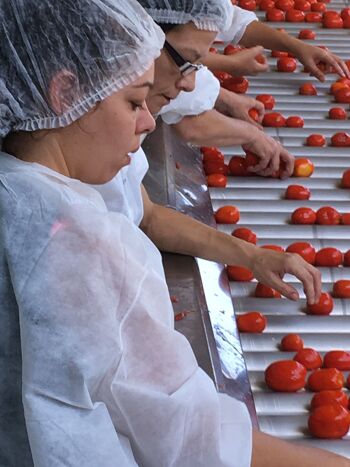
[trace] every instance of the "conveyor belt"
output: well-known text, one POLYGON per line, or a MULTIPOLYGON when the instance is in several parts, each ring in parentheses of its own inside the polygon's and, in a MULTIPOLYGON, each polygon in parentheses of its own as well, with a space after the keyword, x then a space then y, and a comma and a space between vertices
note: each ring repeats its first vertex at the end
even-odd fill
MULTIPOLYGON (((214 209, 231 203, 240 209, 241 215, 239 226, 249 227, 258 235, 259 245, 274 243, 286 247, 291 243, 298 240, 310 241, 316 249, 326 246, 334 246, 345 252, 350 248, 350 226, 298 226, 289 224, 290 215, 296 207, 309 206, 315 209, 330 204, 341 212, 350 212, 350 190, 339 189, 339 183, 343 171, 350 167, 350 149, 305 147, 304 142, 306 137, 313 133, 321 133, 328 138, 338 131, 350 131, 350 120, 340 121, 328 120, 327 115, 334 98, 327 93, 330 85, 335 79, 335 75, 328 75, 325 83, 320 83, 302 71, 301 65, 295 73, 276 73, 276 59, 269 57, 270 72, 250 79, 249 95, 253 96, 263 93, 272 94, 276 100, 275 110, 286 116, 299 115, 305 119, 304 128, 267 129, 267 133, 276 137, 297 157, 308 157, 315 163, 315 171, 311 178, 290 179, 285 181, 255 177, 230 177, 226 189, 209 189, 214 209), (285 188, 292 183, 303 184, 311 189, 311 199, 307 201, 292 201, 283 199, 285 188), (298 96, 298 88, 304 82, 313 82, 318 90, 318 96, 298 96)), ((247 283, 230 282, 235 314, 253 310, 260 310, 268 317, 268 325, 263 334, 241 334, 241 340, 259 421, 260 427, 263 431, 286 439, 299 441, 324 448, 350 457, 350 433, 342 440, 313 440, 307 432, 308 405, 313 394, 306 390, 292 394, 275 393, 268 390, 264 383, 264 370, 273 361, 293 357, 294 353, 278 351, 278 345, 284 335, 293 331, 301 335, 306 347, 313 347, 323 354, 330 349, 350 350, 350 300, 334 299, 334 310, 330 316, 309 316, 304 313, 305 296, 301 287, 294 277, 286 277, 300 292, 301 300, 296 303, 283 299, 257 299, 253 297, 255 282, 247 283)), ((319 24, 303 23, 268 23, 275 28, 282 27, 295 37, 301 29, 314 29, 317 34, 316 40, 307 42, 317 45, 325 45, 344 59, 350 59, 350 31, 323 29, 319 24)), ((323 290, 331 292, 333 281, 342 278, 350 278, 350 268, 322 268, 323 290)), ((232 147, 223 150, 227 164, 232 155, 243 155, 242 147, 232 147)), ((341 10, 349 3, 337 1, 327 5, 329 9, 341 10)), ((219 225, 220 230, 231 233, 233 225, 219 225)), ((259 19, 264 19, 265 12, 258 12, 259 19)), ((349 110, 349 106, 339 105, 349 110)))

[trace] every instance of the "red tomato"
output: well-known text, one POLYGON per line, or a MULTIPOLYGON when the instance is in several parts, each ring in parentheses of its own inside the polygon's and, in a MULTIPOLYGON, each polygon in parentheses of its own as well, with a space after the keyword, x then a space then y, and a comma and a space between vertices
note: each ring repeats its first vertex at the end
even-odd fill
POLYGON ((324 357, 323 363, 324 367, 329 368, 335 368, 341 371, 349 371, 350 369, 350 352, 339 350, 334 350, 326 353, 324 357))
POLYGON ((343 87, 335 92, 335 101, 341 103, 350 103, 350 88, 348 87, 343 87))
POLYGON ((266 11, 273 9, 275 6, 275 2, 272 0, 261 0, 259 4, 259 10, 266 11))
POLYGON ((292 9, 286 12, 286 21, 289 22, 304 22, 305 20, 305 13, 302 11, 296 9, 292 9))
POLYGON ((229 280, 233 281, 242 282, 246 282, 251 281, 254 277, 253 273, 247 268, 239 266, 232 265, 228 265, 226 268, 227 273, 229 278, 229 280))
POLYGON ((342 132, 338 132, 331 137, 331 145, 335 147, 349 147, 350 145, 350 136, 348 133, 342 132))
POLYGON ((240 213, 238 209, 234 206, 233 206, 227 205, 229 206, 224 206, 218 209, 215 214, 215 218, 217 223, 220 224, 234 224, 238 222, 240 218, 240 213))
POLYGON ((323 405, 313 410, 308 420, 308 425, 310 433, 317 438, 326 439, 339 439, 343 437, 348 433, 350 425, 350 414, 348 410, 341 405, 335 402, 325 405, 323 405))
POLYGON ((310 243, 306 242, 295 242, 288 246, 286 250, 286 252, 299 254, 304 260, 311 264, 314 264, 316 255, 316 253, 315 249, 310 243))
POLYGON ((304 343, 300 336, 296 334, 289 334, 285 336, 284 336, 281 341, 280 347, 282 351, 297 351, 303 348, 304 343))
POLYGON ((259 115, 258 111, 254 108, 251 108, 248 112, 250 117, 255 121, 258 122, 259 120, 259 115))
POLYGON ((307 12, 305 16, 305 21, 308 23, 321 23, 322 21, 322 13, 318 12, 307 12))
POLYGON ((264 104, 265 110, 271 110, 274 108, 275 104, 275 100, 273 96, 268 94, 263 94, 256 96, 256 100, 257 100, 264 104))
POLYGON ((228 73, 223 71, 214 71, 213 73, 215 76, 219 81, 221 86, 223 85, 224 81, 233 76, 228 73))
POLYGON ((349 267, 350 265, 350 250, 348 250, 344 255, 344 266, 349 267))
POLYGON ((292 72, 296 70, 297 64, 296 60, 294 58, 286 57, 282 57, 277 60, 277 70, 280 72, 292 72))
POLYGON ((252 311, 236 316, 237 324, 238 328, 240 332, 259 333, 263 332, 267 324, 267 320, 265 316, 261 313, 256 311, 252 311))
POLYGON ((332 119, 339 120, 343 120, 347 118, 346 110, 340 107, 334 107, 336 108, 331 108, 329 111, 329 118, 332 119))
POLYGON ((305 30, 301 30, 298 35, 298 38, 302 40, 314 40, 316 37, 316 33, 313 31, 309 29, 303 29, 305 30))
POLYGON ((261 248, 266 249, 268 249, 279 252, 283 252, 285 251, 283 247, 282 247, 278 245, 269 244, 261 246, 261 248))
POLYGON ((327 247, 319 250, 316 255, 315 261, 315 265, 321 267, 336 267, 342 264, 343 258, 342 252, 336 248, 331 247, 327 247))
POLYGON ((309 146, 321 147, 326 145, 326 139, 323 135, 319 134, 312 134, 308 136, 306 140, 306 145, 309 146))
POLYGON ((228 173, 228 166, 225 164, 221 162, 217 161, 211 161, 203 164, 204 171, 206 175, 216 174, 220 174, 227 175, 228 173))
POLYGON ((305 158, 298 158, 295 160, 294 167, 293 176, 298 177, 309 177, 313 174, 314 170, 314 165, 309 159, 305 158))
POLYGON ((248 228, 241 227, 236 229, 232 232, 232 235, 236 237, 246 241, 253 244, 256 244, 257 240, 257 236, 253 231, 248 228))
POLYGON ((327 206, 320 208, 316 213, 316 223, 322 225, 336 225, 340 223, 341 217, 340 213, 334 208, 327 206))
POLYGON ((281 298, 281 294, 277 291, 263 284, 259 283, 258 283, 255 290, 255 297, 262 298, 281 298))
POLYGON ((250 167, 252 167, 258 164, 259 160, 255 153, 247 152, 244 161, 244 165, 247 170, 250 167))
POLYGON ((344 225, 350 225, 350 213, 343 213, 341 216, 341 223, 344 225))
POLYGON ((299 87, 299 94, 302 95, 317 95, 317 91, 314 85, 310 83, 305 83, 299 87))
POLYGON ((291 116, 286 119, 286 125, 287 127, 298 128, 302 128, 304 125, 304 120, 302 117, 298 116, 291 116))
POLYGON ((294 4, 294 8, 297 10, 304 11, 302 12, 310 11, 311 9, 311 4, 306 0, 295 0, 294 4))
POLYGON ((315 350, 311 348, 304 348, 300 350, 299 350, 294 357, 294 360, 300 363, 308 370, 313 370, 321 367, 322 365, 322 358, 320 354, 315 350))
POLYGON ((288 52, 282 51, 271 51, 271 56, 274 58, 288 57, 289 56, 288 52))
POLYGON ((350 8, 345 8, 341 10, 341 18, 344 20, 350 18, 350 8))
POLYGON ((317 315, 328 315, 332 312, 333 308, 334 305, 333 300, 330 294, 326 292, 322 292, 319 301, 315 304, 307 304, 307 312, 308 314, 317 315))
POLYGON ((333 10, 329 10, 325 12, 324 11, 323 18, 325 19, 336 18, 340 17, 340 15, 337 11, 333 10))
POLYGON ((201 147, 201 151, 203 155, 203 161, 204 163, 216 161, 214 162, 220 162, 224 163, 224 155, 218 148, 214 147, 201 147))
POLYGON ((350 29, 350 18, 347 18, 343 20, 343 28, 346 29, 350 29))
POLYGON ((311 391, 318 392, 324 390, 338 390, 343 388, 344 382, 344 376, 340 371, 335 368, 322 368, 316 370, 312 372, 308 379, 308 386, 311 391))
POLYGON ((333 295, 338 298, 350 298, 350 280, 337 280, 333 285, 333 295))
POLYGON ((348 407, 348 398, 346 394, 341 390, 324 390, 326 391, 321 391, 317 393, 312 397, 311 404, 311 411, 318 407, 331 403, 336 402, 346 408, 348 407))
POLYGON ((329 17, 323 18, 322 23, 324 28, 333 29, 339 29, 343 28, 344 22, 343 24, 343 19, 339 16, 337 17, 329 17))
POLYGON ((281 10, 276 8, 272 8, 267 10, 265 15, 266 19, 266 21, 275 22, 280 22, 285 20, 285 13, 281 10))
POLYGON ((334 95, 339 90, 344 88, 348 88, 350 86, 346 83, 337 81, 338 82, 333 83, 330 88, 330 93, 334 95))
POLYGON ((326 5, 324 3, 316 2, 311 5, 311 10, 314 12, 318 12, 322 13, 326 11, 327 9, 326 5))
POLYGON ((240 47, 236 47, 231 44, 228 44, 224 49, 224 55, 232 55, 236 53, 240 50, 240 47))
POLYGON ((262 123, 264 127, 284 127, 286 124, 286 120, 280 113, 276 112, 272 112, 264 115, 262 123))
POLYGON ((300 207, 302 208, 297 208, 292 214, 291 218, 291 222, 294 224, 314 224, 316 221, 316 212, 310 208, 304 207, 300 207))
POLYGON ((229 169, 231 174, 235 176, 245 176, 249 175, 249 173, 246 169, 244 162, 245 158, 241 156, 234 156, 230 159, 229 164, 229 169))
POLYGON ((348 170, 345 170, 342 176, 342 179, 341 184, 342 188, 350 188, 350 169, 346 169, 348 170))
POLYGON ((207 177, 207 183, 209 187, 226 187, 227 183, 227 178, 225 175, 221 174, 212 174, 208 176, 207 177))
POLYGON ((285 197, 286 199, 295 200, 306 200, 310 198, 311 194, 310 190, 307 188, 300 185, 289 185, 285 193, 285 197))
POLYGON ((209 50, 210 54, 211 53, 217 54, 218 53, 218 49, 214 47, 210 47, 209 50))
POLYGON ((238 5, 239 7, 249 11, 255 11, 257 6, 255 0, 239 0, 238 5))
POLYGON ((294 1, 292 0, 276 0, 275 4, 276 8, 286 12, 287 11, 290 9, 293 9, 294 5, 294 1))
POLYGON ((282 361, 277 361, 269 365, 265 371, 265 382, 270 389, 281 392, 295 392, 305 387, 306 379, 306 370, 304 366, 293 360, 280 360, 282 361))
POLYGON ((237 93, 244 93, 248 90, 249 84, 248 80, 246 78, 242 77, 231 77, 233 78, 229 78, 223 82, 223 87, 228 90, 237 93))

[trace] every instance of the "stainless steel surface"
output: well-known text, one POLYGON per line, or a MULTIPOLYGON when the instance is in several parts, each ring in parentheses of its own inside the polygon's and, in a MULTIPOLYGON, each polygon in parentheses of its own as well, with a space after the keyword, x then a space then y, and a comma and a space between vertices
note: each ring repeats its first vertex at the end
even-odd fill
MULTIPOLYGON (((290 215, 297 206, 309 206, 315 209, 330 204, 342 212, 350 212, 350 190, 341 189, 339 185, 342 172, 350 166, 350 148, 314 148, 305 146, 305 138, 311 133, 321 133, 329 139, 336 131, 350 131, 350 121, 334 121, 327 118, 330 106, 339 106, 328 93, 329 86, 335 79, 335 75, 328 75, 325 83, 320 83, 299 70, 294 73, 276 73, 276 59, 269 58, 270 72, 249 79, 250 85, 248 94, 252 96, 263 93, 272 93, 277 101, 274 111, 280 111, 284 116, 299 115, 305 119, 305 128, 266 129, 267 133, 277 138, 297 157, 309 157, 315 164, 315 171, 311 178, 290 179, 285 181, 255 177, 230 177, 226 189, 209 189, 214 210, 225 204, 233 204, 240 209, 241 215, 239 226, 249 227, 257 233, 260 245, 273 243, 285 247, 297 240, 310 241, 317 249, 327 246, 334 246, 343 251, 350 249, 350 226, 298 226, 290 224, 290 215), (291 201, 283 199, 286 186, 293 183, 301 184, 311 189, 311 199, 307 201, 291 201), (317 96, 298 96, 298 87, 305 82, 313 82, 319 91, 317 96)), ((257 412, 260 429, 283 438, 321 447, 350 457, 350 433, 342 440, 319 440, 311 438, 307 431, 308 405, 313 394, 306 389, 296 394, 283 394, 269 391, 264 382, 264 370, 273 361, 292 357, 295 353, 281 352, 278 345, 284 335, 290 332, 295 332, 301 335, 307 347, 313 347, 323 354, 332 349, 350 350, 350 300, 335 299, 334 310, 330 316, 310 316, 305 313, 305 295, 300 285, 293 276, 285 278, 295 285, 300 293, 302 299, 296 303, 283 299, 258 299, 253 296, 256 282, 244 283, 231 282, 231 291, 236 315, 251 310, 260 310, 268 317, 268 325, 263 334, 241 334, 241 341, 257 412)), ((307 23, 268 23, 273 27, 282 27, 297 37, 298 30, 306 28, 316 30, 317 40, 308 42, 317 45, 326 45, 343 58, 350 59, 350 30, 323 30, 319 25, 307 23)), ((333 282, 340 278, 350 278, 350 268, 341 267, 337 268, 322 268, 323 290, 331 291, 333 282)), ((241 147, 224 148, 226 162, 234 155, 244 154, 241 147)), ((340 1, 328 4, 329 9, 342 9, 349 4, 340 1)), ((220 230, 230 233, 235 226, 221 225, 220 230)), ((264 13, 258 12, 259 18, 264 18, 264 13)), ((349 111, 349 105, 341 104, 345 108, 349 111)))

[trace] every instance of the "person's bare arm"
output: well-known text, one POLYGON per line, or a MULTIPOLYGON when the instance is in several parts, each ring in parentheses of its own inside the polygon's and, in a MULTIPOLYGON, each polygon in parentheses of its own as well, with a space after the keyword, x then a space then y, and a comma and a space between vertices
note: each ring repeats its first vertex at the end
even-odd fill
POLYGON ((242 145, 246 149, 256 154, 259 160, 259 164, 250 170, 262 176, 268 176, 279 170, 282 160, 285 168, 280 178, 285 178, 289 176, 293 173, 294 163, 294 157, 278 142, 261 131, 256 127, 248 123, 241 120, 228 117, 212 109, 197 116, 189 116, 185 117, 177 124, 174 127, 179 136, 185 141, 200 146, 223 146, 242 145))
POLYGON ((227 116, 245 121, 255 126, 260 129, 263 129, 261 124, 265 111, 264 105, 259 101, 249 96, 234 93, 223 88, 221 88, 214 109, 227 116), (258 122, 252 119, 249 113, 249 109, 255 109, 258 113, 258 122))
POLYGON ((209 69, 214 71, 218 70, 227 72, 235 76, 250 75, 257 75, 257 74, 268 70, 268 64, 267 62, 263 64, 256 60, 257 56, 263 53, 263 46, 257 46, 246 50, 243 50, 228 56, 221 54, 208 53, 206 57, 202 61, 209 69))
POLYGON ((252 21, 247 27, 239 44, 249 47, 260 45, 267 49, 285 51, 293 53, 303 65, 307 67, 312 75, 322 81, 324 80, 324 75, 317 66, 321 61, 330 67, 334 67, 337 73, 341 76, 346 76, 350 79, 350 72, 343 60, 333 54, 328 50, 324 50, 306 43, 289 35, 285 32, 279 31, 260 21, 252 21))
POLYGON ((285 441, 258 431, 253 431, 253 442, 251 467, 331 467, 350 467, 350 460, 338 455, 331 453, 327 451, 285 441))
POLYGON ((221 232, 172 209, 155 204, 149 199, 146 190, 142 187, 144 214, 140 227, 161 251, 184 254, 226 264, 240 265, 251 269, 256 278, 263 283, 272 287, 288 298, 294 300, 298 300, 298 293, 296 289, 282 280, 284 274, 289 273, 295 275, 302 283, 309 303, 311 304, 318 300, 321 292, 321 276, 318 270, 306 262, 298 254, 280 253, 271 250, 263 249, 242 240, 221 232))

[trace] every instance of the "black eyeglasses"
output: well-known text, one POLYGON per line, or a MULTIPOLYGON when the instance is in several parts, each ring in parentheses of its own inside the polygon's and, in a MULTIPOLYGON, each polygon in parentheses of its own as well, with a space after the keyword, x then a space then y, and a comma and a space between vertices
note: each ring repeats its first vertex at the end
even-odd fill
POLYGON ((204 66, 200 64, 194 64, 184 59, 167 41, 165 41, 164 46, 165 49, 176 65, 177 65, 182 76, 186 76, 201 69, 204 66))

